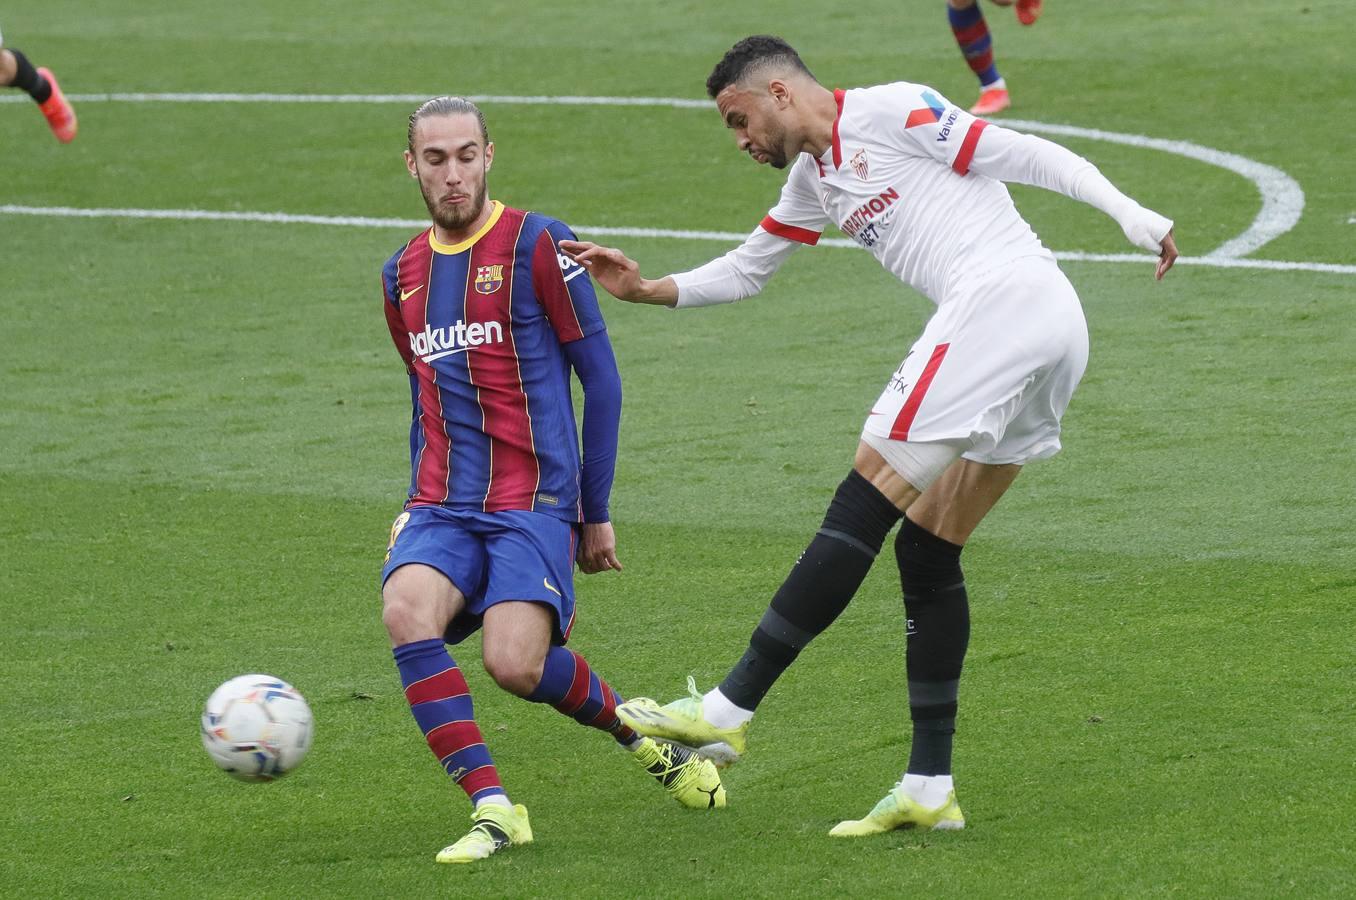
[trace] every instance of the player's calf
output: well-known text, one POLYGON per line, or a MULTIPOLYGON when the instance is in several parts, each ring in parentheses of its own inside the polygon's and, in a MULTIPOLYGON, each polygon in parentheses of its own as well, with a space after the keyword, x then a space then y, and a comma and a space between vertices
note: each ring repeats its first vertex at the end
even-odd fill
MULTIPOLYGON (((754 711, 772 685, 810 641, 833 623, 850 601, 865 578, 888 533, 901 516, 900 510, 868 480, 854 470, 840 484, 819 530, 778 591, 750 639, 749 649, 720 685, 719 693, 737 708, 754 711)), ((716 707, 721 698, 711 698, 716 707)))
POLYGON ((560 646, 550 646, 546 653, 538 681, 525 697, 530 701, 547 704, 581 724, 607 732, 623 745, 634 745, 639 737, 617 718, 617 706, 622 702, 620 697, 603 678, 594 672, 582 656, 560 646))
POLYGON ((911 718, 913 723, 913 741, 907 773, 925 776, 949 776, 958 697, 958 686, 970 630, 968 602, 960 560, 962 546, 943 540, 905 517, 895 543, 906 614, 906 665, 911 718))

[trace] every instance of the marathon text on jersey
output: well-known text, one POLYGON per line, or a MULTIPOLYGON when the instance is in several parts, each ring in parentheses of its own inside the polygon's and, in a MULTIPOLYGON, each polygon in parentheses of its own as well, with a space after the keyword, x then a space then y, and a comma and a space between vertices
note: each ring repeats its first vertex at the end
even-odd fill
POLYGON ((863 204, 839 225, 842 232, 849 237, 853 237, 875 217, 889 208, 900 196, 898 192, 894 187, 890 187, 876 197, 863 204))

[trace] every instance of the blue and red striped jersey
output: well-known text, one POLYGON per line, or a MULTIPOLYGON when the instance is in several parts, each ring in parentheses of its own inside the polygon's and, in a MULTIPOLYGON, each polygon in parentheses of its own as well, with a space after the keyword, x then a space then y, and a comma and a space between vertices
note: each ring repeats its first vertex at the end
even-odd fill
POLYGON ((584 269, 560 252, 557 241, 575 237, 563 223, 540 214, 513 209, 494 200, 489 222, 472 237, 454 246, 438 242, 431 228, 414 237, 385 263, 382 280, 387 324, 410 374, 414 411, 410 437, 412 475, 407 506, 433 504, 486 511, 532 510, 574 522, 582 521, 579 443, 570 388, 570 366, 562 346, 606 329, 592 285, 584 269))

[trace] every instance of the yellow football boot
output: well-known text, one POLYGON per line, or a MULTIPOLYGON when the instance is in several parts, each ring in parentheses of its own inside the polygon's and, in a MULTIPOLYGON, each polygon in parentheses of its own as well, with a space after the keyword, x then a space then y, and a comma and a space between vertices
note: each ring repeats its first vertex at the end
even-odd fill
POLYGON ((831 837, 855 837, 879 834, 898 829, 918 828, 944 830, 958 830, 964 828, 965 822, 953 790, 948 793, 946 801, 936 809, 928 809, 906 795, 902 783, 896 785, 863 819, 839 822, 830 832, 831 837))
POLYGON ((533 836, 526 809, 521 803, 510 808, 496 803, 481 803, 472 814, 473 827, 466 835, 437 854, 436 861, 440 863, 469 863, 486 857, 507 846, 532 843, 533 836))
POLYGON ((641 697, 631 699, 615 708, 619 719, 638 733, 664 743, 680 745, 711 761, 719 769, 737 762, 747 748, 748 721, 734 728, 717 728, 704 719, 702 710, 703 698, 696 688, 694 679, 688 676, 689 697, 677 700, 662 706, 652 699, 641 697))
POLYGON ((713 809, 726 807, 726 793, 717 770, 711 761, 703 758, 687 748, 669 744, 660 744, 647 736, 633 753, 635 759, 682 805, 695 809, 713 809))

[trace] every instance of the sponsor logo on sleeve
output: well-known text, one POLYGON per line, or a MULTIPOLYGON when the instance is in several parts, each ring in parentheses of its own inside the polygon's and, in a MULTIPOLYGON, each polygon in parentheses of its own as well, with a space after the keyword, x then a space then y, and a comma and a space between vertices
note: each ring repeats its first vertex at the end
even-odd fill
POLYGON ((922 98, 926 106, 911 111, 906 121, 906 129, 935 123, 940 120, 945 110, 945 106, 938 97, 929 91, 923 91, 922 98))
POLYGON ((563 276, 563 281, 568 282, 581 274, 585 271, 580 265, 563 252, 557 249, 557 260, 563 276))
POLYGON ((957 119, 959 114, 959 109, 953 109, 943 123, 938 133, 936 140, 938 142, 946 142, 957 119))

